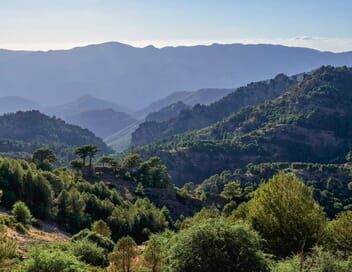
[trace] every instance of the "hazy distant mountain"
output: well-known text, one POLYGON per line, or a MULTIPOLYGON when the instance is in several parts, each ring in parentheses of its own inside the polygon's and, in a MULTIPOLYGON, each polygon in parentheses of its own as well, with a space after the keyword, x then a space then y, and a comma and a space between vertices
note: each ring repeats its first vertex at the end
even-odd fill
POLYGON ((77 125, 83 128, 86 128, 93 132, 96 135, 102 138, 108 137, 135 122, 136 120, 131 117, 127 114, 122 112, 118 112, 112 109, 103 109, 101 110, 96 110, 86 111, 66 118, 67 122, 77 125))
POLYGON ((0 114, 15 112, 20 110, 24 111, 28 110, 39 109, 40 107, 37 103, 31 100, 16 96, 8 96, 4 97, 0 97, 0 114))
POLYGON ((178 102, 182 102, 184 104, 188 106, 193 106, 196 104, 200 104, 207 105, 218 100, 234 90, 232 89, 217 89, 202 89, 195 91, 185 91, 175 92, 167 96, 152 103, 148 106, 132 114, 138 119, 142 119, 146 117, 150 113, 155 113, 169 106, 178 102))
POLYGON ((126 107, 109 102, 102 99, 96 98, 89 95, 85 95, 69 103, 65 104, 44 109, 47 114, 54 115, 62 118, 68 121, 72 116, 77 115, 84 112, 90 111, 111 109, 118 112, 130 112, 130 110, 126 107))
POLYGON ((87 93, 94 96, 99 92, 99 97, 122 105, 126 105, 132 108, 141 108, 177 90, 192 90, 206 87, 229 88, 241 86, 254 81, 270 78, 279 73, 284 73, 289 75, 311 70, 324 64, 339 65, 352 65, 352 53, 332 53, 303 48, 298 48, 275 45, 243 45, 239 44, 183 47, 167 47, 160 49, 150 46, 143 48, 138 48, 118 43, 112 42, 67 50, 61 50, 42 52, 0 50, 0 89, 3 95, 16 95, 32 99, 43 104, 57 104, 77 98, 87 93))
POLYGON ((137 121, 125 128, 104 139, 104 142, 111 148, 118 152, 122 152, 124 151, 130 146, 131 142, 132 133, 134 132, 143 121, 137 121))
POLYGON ((152 103, 148 106, 132 114, 133 117, 139 120, 139 121, 116 133, 110 136, 104 141, 115 150, 119 152, 126 150, 130 146, 132 134, 144 120, 150 121, 152 120, 161 122, 177 116, 182 110, 189 108, 197 104, 207 105, 220 99, 235 89, 202 89, 195 91, 185 91, 175 92, 162 99, 160 99, 152 103))
POLYGON ((145 119, 146 122, 152 121, 157 122, 164 122, 169 120, 175 117, 180 114, 181 111, 191 108, 187 105, 180 101, 179 101, 164 108, 157 112, 153 112, 149 114, 148 115, 145 119))

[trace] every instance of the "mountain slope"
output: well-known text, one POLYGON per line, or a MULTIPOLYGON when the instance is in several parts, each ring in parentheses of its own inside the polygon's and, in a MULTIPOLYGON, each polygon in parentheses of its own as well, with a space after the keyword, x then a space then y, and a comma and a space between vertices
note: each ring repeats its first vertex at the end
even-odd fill
POLYGON ((148 106, 138 111, 133 114, 137 119, 144 119, 147 115, 151 113, 158 112, 171 105, 176 103, 181 102, 188 106, 193 106, 197 104, 207 105, 212 103, 220 99, 229 93, 233 91, 233 89, 218 89, 212 88, 214 89, 201 89, 194 91, 187 91, 175 92, 167 96, 152 103, 148 106))
POLYGON ((37 111, 32 111, 22 112, 20 111, 15 113, 7 114, 0 116, 0 152, 20 153, 21 152, 32 152, 37 148, 41 146, 49 146, 60 156, 64 157, 71 154, 71 156, 73 147, 80 146, 86 144, 93 144, 98 146, 101 151, 108 152, 109 150, 104 142, 87 129, 83 129, 77 126, 66 124, 63 120, 49 117, 37 111))
POLYGON ((118 112, 112 109, 102 109, 100 110, 92 110, 83 112, 66 118, 66 122, 80 126, 80 127, 89 129, 91 131, 96 135, 102 138, 108 137, 135 122, 136 120, 131 117, 127 114, 122 112, 118 112))
POLYGON ((322 163, 343 162, 347 153, 352 149, 352 115, 351 111, 352 103, 352 69, 344 67, 340 68, 323 67, 310 74, 305 76, 302 82, 297 83, 281 96, 271 101, 255 107, 248 107, 209 127, 178 136, 161 144, 150 147, 141 152, 151 155, 160 155, 168 167, 173 178, 181 184, 190 180, 198 182, 206 177, 224 170, 242 167, 249 163, 284 161, 318 162, 322 163))
POLYGON ((282 74, 280 74, 271 80, 252 83, 244 87, 239 88, 216 102, 207 106, 197 105, 191 109, 182 111, 177 117, 160 123, 154 122, 148 122, 142 123, 136 131, 132 135, 132 145, 136 146, 148 144, 159 140, 164 139, 176 134, 205 127, 224 118, 233 112, 237 111, 243 107, 254 105, 267 101, 282 94, 286 89, 297 81, 296 77, 290 78, 282 74))
POLYGON ((5 97, 0 97, 0 114, 9 113, 18 111, 23 110, 21 111, 29 110, 40 109, 40 105, 35 102, 31 100, 16 96, 7 96, 5 97))
POLYGON ((112 42, 65 50, 58 50, 45 52, 0 50, 0 87, 3 95, 16 95, 35 100, 43 104, 51 104, 64 103, 70 100, 73 96, 78 97, 85 94, 94 95, 99 92, 99 97, 133 108, 141 108, 160 98, 169 94, 175 90, 191 90, 209 87, 231 88, 235 86, 242 86, 250 82, 271 78, 280 72, 290 75, 314 69, 324 64, 339 65, 352 65, 352 53, 332 53, 303 48, 298 48, 273 45, 244 45, 240 44, 182 47, 167 47, 159 49, 152 46, 137 48, 123 44, 112 42))
POLYGON ((104 139, 105 143, 110 147, 117 152, 122 152, 126 150, 130 146, 132 134, 138 127, 140 125, 141 121, 137 121, 108 137, 104 139))
POLYGON ((180 101, 176 103, 174 103, 164 108, 157 112, 152 112, 148 114, 145 120, 145 121, 149 122, 153 121, 158 123, 167 121, 179 115, 181 111, 188 109, 189 109, 189 106, 180 101))
POLYGON ((132 114, 132 116, 139 120, 124 130, 108 137, 106 141, 116 152, 121 152, 127 149, 131 145, 132 134, 144 120, 150 121, 151 120, 160 122, 168 120, 178 115, 183 110, 197 104, 202 104, 207 105, 221 98, 232 91, 232 89, 199 89, 201 90, 193 91, 176 92, 151 104, 147 107, 132 114))

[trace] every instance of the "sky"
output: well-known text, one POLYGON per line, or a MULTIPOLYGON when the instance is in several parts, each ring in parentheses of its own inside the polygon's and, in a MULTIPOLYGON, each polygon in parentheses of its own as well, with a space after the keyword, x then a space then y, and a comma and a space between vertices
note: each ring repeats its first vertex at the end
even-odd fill
POLYGON ((141 47, 152 44, 157 47, 170 46, 221 43, 270 43, 314 48, 319 50, 339 52, 352 50, 352 0, 207 0, 45 0, 0 0, 0 48, 31 50, 65 49, 88 44, 112 41, 118 41, 141 47))

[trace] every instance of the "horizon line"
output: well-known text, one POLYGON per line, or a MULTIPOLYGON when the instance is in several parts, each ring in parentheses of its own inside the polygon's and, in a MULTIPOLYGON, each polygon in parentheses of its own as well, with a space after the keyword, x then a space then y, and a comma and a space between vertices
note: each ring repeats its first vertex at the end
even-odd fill
POLYGON ((22 46, 18 46, 0 45, 0 50, 23 52, 41 52, 45 53, 55 51, 65 51, 92 46, 97 46, 107 44, 119 44, 136 48, 144 48, 153 47, 159 49, 170 48, 204 46, 225 45, 264 45, 279 46, 295 48, 302 48, 314 50, 322 52, 337 53, 347 53, 352 51, 352 39, 345 39, 351 47, 338 49, 335 50, 318 48, 318 46, 308 45, 310 44, 304 44, 305 41, 326 41, 326 38, 301 37, 299 38, 294 38, 286 40, 274 40, 270 41, 260 40, 218 40, 220 41, 210 40, 199 41, 191 40, 176 40, 172 41, 160 40, 140 40, 136 41, 130 40, 131 41, 121 40, 122 41, 115 40, 69 43, 58 45, 46 43, 46 46, 42 44, 22 46))

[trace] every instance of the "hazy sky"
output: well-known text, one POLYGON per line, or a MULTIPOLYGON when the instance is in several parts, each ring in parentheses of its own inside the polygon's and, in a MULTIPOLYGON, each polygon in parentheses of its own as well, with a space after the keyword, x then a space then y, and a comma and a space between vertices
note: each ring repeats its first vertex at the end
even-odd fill
POLYGON ((225 43, 237 42, 250 43, 275 43, 316 48, 322 50, 341 51, 352 50, 352 0, 346 0, 205 0, 23 0, 0 0, 0 48, 21 49, 47 49, 66 48, 93 43, 98 43, 108 41, 117 41, 129 43, 138 46, 152 44, 156 46, 173 45, 209 44, 214 42, 225 43))

